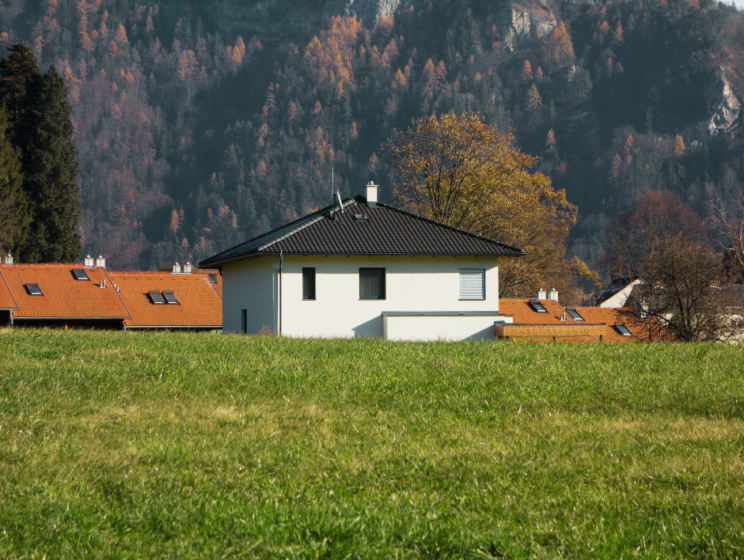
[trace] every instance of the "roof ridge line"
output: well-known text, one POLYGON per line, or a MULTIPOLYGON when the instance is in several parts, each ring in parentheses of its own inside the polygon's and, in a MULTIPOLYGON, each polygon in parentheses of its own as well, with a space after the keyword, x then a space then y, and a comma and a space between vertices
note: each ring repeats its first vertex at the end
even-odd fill
MULTIPOLYGON (((288 232, 282 236, 272 240, 266 244, 259 247, 256 251, 256 254, 290 237, 323 219, 324 218, 329 217, 339 211, 333 207, 335 205, 328 206, 318 211, 319 215, 315 218, 288 232), (319 214, 327 208, 331 208, 328 214, 319 214)), ((352 198, 342 202, 342 209, 357 201, 352 198)))
POLYGON ((449 225, 396 207, 382 202, 377 202, 377 206, 381 206, 387 209, 407 215, 423 221, 473 237, 487 242, 518 251, 522 254, 525 254, 524 250, 514 246, 498 241, 489 238, 481 235, 470 232, 466 230, 449 225))

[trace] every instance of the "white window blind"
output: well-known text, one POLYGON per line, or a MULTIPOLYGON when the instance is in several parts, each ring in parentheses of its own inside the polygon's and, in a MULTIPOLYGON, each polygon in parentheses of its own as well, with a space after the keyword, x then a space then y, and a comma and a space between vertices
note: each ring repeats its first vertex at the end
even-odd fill
POLYGON ((464 300, 485 300, 485 269, 479 269, 461 268, 459 278, 459 299, 464 300))

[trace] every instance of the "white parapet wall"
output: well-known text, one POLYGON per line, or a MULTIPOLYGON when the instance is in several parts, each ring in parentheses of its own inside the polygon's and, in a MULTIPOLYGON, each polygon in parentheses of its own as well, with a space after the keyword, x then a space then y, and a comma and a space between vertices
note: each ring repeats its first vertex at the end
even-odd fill
POLYGON ((388 340, 418 340, 422 341, 441 340, 493 340, 495 336, 494 322, 510 323, 512 318, 493 313, 421 312, 422 313, 382 312, 383 320, 384 338, 388 340))

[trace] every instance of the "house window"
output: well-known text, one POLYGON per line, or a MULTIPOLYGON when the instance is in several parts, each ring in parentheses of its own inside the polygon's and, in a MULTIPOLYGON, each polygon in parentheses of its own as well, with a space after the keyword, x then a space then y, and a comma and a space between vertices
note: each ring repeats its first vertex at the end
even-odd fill
POLYGON ((584 319, 577 309, 573 308, 567 308, 567 311, 572 318, 577 321, 583 321, 584 319))
POLYGON ((242 309, 241 312, 241 333, 246 334, 247 334, 247 309, 242 309))
POLYGON ((316 300, 315 279, 315 268, 302 268, 303 292, 303 300, 316 300))
POLYGON ((622 323, 616 323, 614 326, 621 335, 625 337, 631 337, 632 335, 631 331, 622 323))
POLYGON ((32 283, 27 283, 29 284, 25 284, 25 286, 29 295, 34 296, 42 296, 43 294, 38 284, 32 283))
POLYGON ((460 268, 459 271, 459 300, 485 300, 485 269, 460 268))
POLYGON ((385 276, 385 268, 359 268, 360 299, 382 300, 386 299, 385 276))
POLYGON ((539 300, 534 299, 529 301, 530 306, 537 312, 540 313, 547 313, 547 309, 544 306, 539 300))

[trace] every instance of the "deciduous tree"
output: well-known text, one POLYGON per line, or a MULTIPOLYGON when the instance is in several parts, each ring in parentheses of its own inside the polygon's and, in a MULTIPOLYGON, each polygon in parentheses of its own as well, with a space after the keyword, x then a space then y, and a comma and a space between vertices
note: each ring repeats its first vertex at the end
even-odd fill
POLYGON ((528 172, 537 159, 512 146, 512 137, 499 134, 495 124, 488 124, 476 113, 464 113, 459 117, 449 112, 439 118, 435 115, 414 120, 411 129, 395 132, 382 149, 391 164, 395 181, 393 200, 408 210, 452 226, 499 240, 524 249, 526 256, 506 262, 500 271, 501 292, 506 296, 531 295, 535 288, 549 284, 560 289, 570 282, 573 268, 565 259, 565 243, 569 228, 575 222, 577 208, 566 200, 565 192, 552 189, 550 179, 543 174, 528 172))

